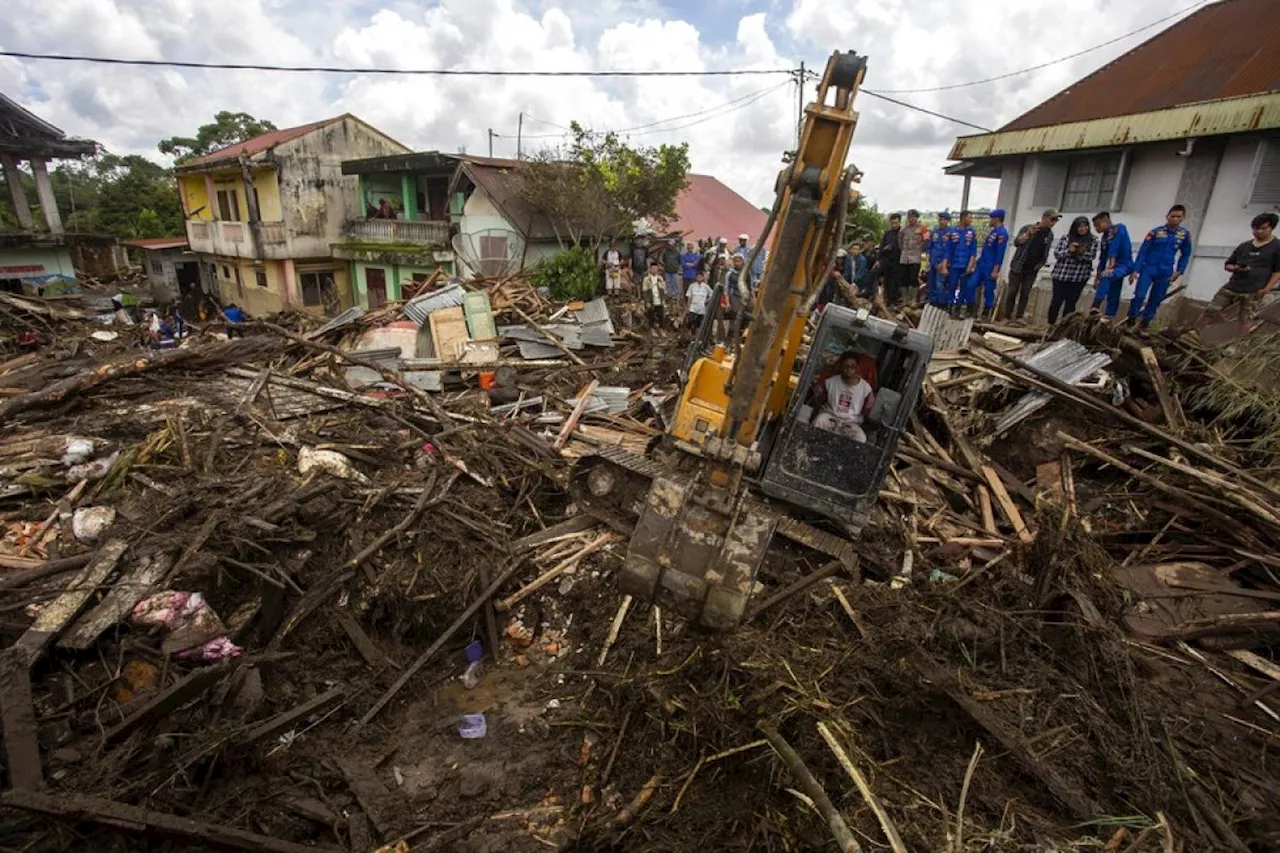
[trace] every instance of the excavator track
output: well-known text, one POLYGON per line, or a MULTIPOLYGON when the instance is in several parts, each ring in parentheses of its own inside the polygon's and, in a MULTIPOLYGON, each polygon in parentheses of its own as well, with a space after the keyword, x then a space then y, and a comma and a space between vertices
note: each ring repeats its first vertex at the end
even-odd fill
MULTIPOLYGON (((684 482, 688 481, 656 461, 615 448, 602 448, 599 452, 583 457, 576 463, 570 483, 570 494, 584 511, 626 536, 632 533, 650 486, 655 478, 662 477, 684 482)), ((825 531, 780 512, 751 496, 752 508, 775 519, 777 534, 838 560, 856 574, 858 563, 853 543, 844 537, 825 531)))

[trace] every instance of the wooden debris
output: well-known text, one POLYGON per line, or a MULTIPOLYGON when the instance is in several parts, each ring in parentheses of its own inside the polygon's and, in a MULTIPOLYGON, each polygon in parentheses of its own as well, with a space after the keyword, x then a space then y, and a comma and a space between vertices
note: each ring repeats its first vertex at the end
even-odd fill
POLYGON ((839 849, 845 853, 860 853, 861 849, 843 818, 836 809, 829 796, 798 754, 771 725, 760 723, 759 728, 775 752, 795 778, 799 781, 804 791, 812 801, 830 829, 839 849))
POLYGON ((1185 433, 1187 427, 1186 418, 1176 397, 1171 393, 1166 379, 1160 367, 1157 356, 1151 347, 1143 347, 1140 352, 1141 357, 1149 373, 1168 427, 1177 434, 1185 433))
POLYGON ((141 726, 163 717, 213 688, 234 669, 238 661, 232 661, 194 670, 169 687, 161 691, 118 724, 106 732, 105 739, 108 743, 120 740, 141 726))
POLYGON ((894 853, 907 853, 907 849, 896 827, 881 802, 875 795, 866 779, 854 764, 826 723, 817 723, 817 730, 836 756, 842 767, 854 782, 861 796, 875 814, 894 853))
POLYGON ((35 791, 43 785, 43 775, 30 678, 30 659, 21 648, 9 648, 0 653, 0 719, 3 723, 3 738, 5 753, 5 767, 10 785, 18 791, 35 791))
POLYGON ((43 609, 32 624, 15 645, 27 655, 29 661, 34 662, 44 649, 77 615, 114 569, 128 547, 128 543, 121 539, 113 539, 106 542, 87 566, 72 581, 58 598, 43 609))
POLYGON ((172 555, 161 554, 154 557, 142 557, 122 575, 99 604, 79 619, 58 641, 59 648, 86 649, 93 645, 100 635, 129 614, 137 603, 154 591, 156 585, 167 573, 172 563, 172 555))
POLYGON ((288 731, 310 716, 327 710, 344 698, 346 691, 342 686, 336 686, 289 710, 278 714, 259 724, 241 736, 239 742, 243 745, 247 746, 276 737, 288 731))

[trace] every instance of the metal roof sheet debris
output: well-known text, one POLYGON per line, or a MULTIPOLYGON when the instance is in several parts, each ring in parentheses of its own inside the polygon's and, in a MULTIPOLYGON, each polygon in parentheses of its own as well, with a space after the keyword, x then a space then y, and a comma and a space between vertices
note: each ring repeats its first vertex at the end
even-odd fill
MULTIPOLYGON (((620 414, 627 410, 629 402, 630 389, 624 386, 598 386, 593 392, 584 411, 585 414, 604 412, 611 414, 620 414)), ((566 401, 569 405, 576 406, 581 398, 580 397, 566 401)))
POLYGON ((354 306, 341 313, 305 336, 309 339, 315 339, 331 331, 341 328, 354 322, 365 314, 365 310, 359 306, 354 306))
POLYGON ((426 391, 438 392, 443 390, 443 373, 438 371, 405 370, 400 377, 408 384, 426 391))
POLYGON ((432 313, 443 308, 463 305, 466 294, 460 282, 454 281, 438 289, 419 296, 406 303, 402 310, 403 315, 423 327, 427 322, 427 317, 432 313))
POLYGON ((585 327, 595 326, 599 325, 604 327, 609 335, 613 335, 615 331, 605 299, 601 296, 586 303, 582 309, 573 312, 577 321, 585 327))
POLYGON ((497 415, 505 415, 514 412, 518 409, 537 408, 542 406, 544 398, 541 396, 535 396, 513 402, 489 407, 490 414, 497 415))
MULTIPOLYGON (((1111 356, 1103 352, 1094 352, 1073 340, 1063 339, 1051 343, 1018 362, 1036 368, 1070 384, 1080 384, 1096 374, 1111 363, 1111 356)), ((1033 391, 1025 394, 1001 416, 987 442, 1002 434, 1046 405, 1052 397, 1047 392, 1033 391)))
POLYGON ((521 358, 528 360, 538 360, 563 357, 564 352, 557 347, 538 341, 532 341, 520 339, 516 339, 521 358))

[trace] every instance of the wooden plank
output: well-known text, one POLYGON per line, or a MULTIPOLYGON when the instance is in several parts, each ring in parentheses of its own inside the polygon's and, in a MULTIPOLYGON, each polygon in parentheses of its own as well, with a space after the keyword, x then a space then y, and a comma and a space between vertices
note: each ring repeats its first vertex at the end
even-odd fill
POLYGON ((1032 544, 1035 540, 1035 535, 1030 531, 996 471, 989 465, 983 465, 981 470, 996 499, 1003 513, 1013 527, 1020 540, 1025 544, 1032 544))
POLYGON ((338 765, 352 792, 384 841, 395 835, 401 822, 398 817, 405 813, 407 804, 400 795, 389 790, 378 776, 372 763, 348 756, 338 759, 338 765))
POLYGON ((437 310, 429 315, 428 320, 436 356, 446 363, 457 363, 462 351, 462 346, 469 338, 464 312, 460 305, 437 310))
POLYGON ((1168 427, 1175 432, 1185 432, 1187 424, 1185 416, 1177 399, 1170 392, 1167 381, 1159 365, 1157 357, 1152 347, 1141 347, 1140 354, 1151 378, 1168 427))
POLYGON ((511 542, 508 547, 513 556, 531 551, 565 537, 571 536, 586 530, 600 523, 594 517, 584 514, 580 514, 569 518, 550 527, 511 542))
POLYGON ((994 536, 1000 536, 999 531, 996 525, 989 487, 979 485, 976 489, 982 517, 982 523, 983 529, 994 536))
POLYGON ((910 660, 922 676, 944 692, 978 724, 989 733, 1063 804, 1080 820, 1092 820, 1102 813, 1084 792, 1070 784, 1035 755, 1024 739, 980 703, 964 692, 952 674, 922 654, 916 654, 910 660))
POLYGON ((289 710, 273 716, 252 729, 240 738, 240 744, 250 745, 269 738, 273 738, 291 729, 299 722, 316 713, 327 709, 345 696, 345 689, 339 685, 289 710))
POLYGON ((233 670, 233 662, 194 670, 170 687, 163 690, 115 727, 106 732, 106 742, 114 742, 124 737, 142 725, 164 716, 210 689, 233 670))
POLYGON ((586 409, 599 383, 597 379, 592 379, 579 396, 579 400, 565 422, 553 445, 557 451, 562 450, 564 446, 586 409))
POLYGON ((28 662, 34 662, 48 645, 77 615, 114 569, 128 547, 124 540, 114 539, 105 543, 92 560, 70 583, 59 597, 42 610, 34 622, 18 640, 14 647, 21 648, 28 656, 28 662))
POLYGON ((106 799, 70 793, 46 794, 29 791, 12 790, 5 793, 0 799, 4 805, 47 816, 72 824, 87 822, 145 836, 160 836, 184 842, 196 842, 196 846, 254 853, 340 853, 335 847, 297 844, 231 827, 144 809, 106 799))
POLYGON ((1280 667, 1253 652, 1245 650, 1230 650, 1225 653, 1249 667, 1275 680, 1280 682, 1280 667))
POLYGON ((91 552, 79 555, 50 561, 30 560, 18 558, 0 558, 0 567, 20 570, 0 578, 0 591, 19 588, 41 579, 69 571, 82 568, 90 562, 94 556, 91 552))
POLYGON ((0 718, 3 722, 3 738, 6 768, 10 786, 20 790, 35 790, 43 786, 43 780, 40 753, 30 680, 29 660, 22 649, 10 648, 0 656, 0 718))
POLYGON ((369 666, 377 668, 387 665, 389 661, 386 655, 368 635, 350 610, 344 607, 335 608, 335 614, 339 624, 353 644, 357 651, 369 666))
POLYGON ((152 592, 168 571, 173 557, 163 553, 151 558, 142 558, 125 572, 99 604, 79 619, 58 642, 59 648, 76 649, 88 649, 101 634, 127 615, 140 600, 152 592))

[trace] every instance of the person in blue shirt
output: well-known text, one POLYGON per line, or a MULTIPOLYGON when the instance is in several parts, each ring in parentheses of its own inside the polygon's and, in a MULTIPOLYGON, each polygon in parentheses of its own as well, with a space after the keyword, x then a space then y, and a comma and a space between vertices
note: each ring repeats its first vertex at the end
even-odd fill
POLYGON ((235 337, 243 337, 243 331, 237 327, 246 320, 246 313, 235 304, 231 302, 222 312, 228 323, 226 334, 228 339, 235 337))
POLYGON ((862 251, 862 246, 855 240, 849 247, 846 264, 848 271, 847 280, 861 291, 869 266, 868 260, 862 251))
POLYGON ((947 261, 950 252, 951 214, 945 210, 938 214, 938 224, 931 232, 925 250, 929 264, 927 279, 926 297, 928 302, 936 307, 945 308, 951 304, 946 288, 948 278, 947 261))
POLYGON ((1132 243, 1126 227, 1123 223, 1113 223, 1109 212, 1103 211, 1094 216, 1092 221, 1096 231, 1101 235, 1094 298, 1091 313, 1099 313, 1105 301, 1105 318, 1110 322, 1118 312, 1125 278, 1133 271, 1132 243))
POLYGON ((990 229, 984 241, 974 272, 964 283, 963 300, 971 316, 977 313, 977 300, 979 287, 983 292, 982 313, 984 317, 994 315, 997 282, 1003 263, 1009 237, 1008 232, 1004 225, 1005 213, 1003 209, 998 208, 990 211, 989 216, 990 229))
POLYGON ((685 252, 681 255, 681 270, 683 283, 682 292, 684 292, 695 279, 702 258, 701 254, 696 251, 693 243, 685 242, 685 252))
POLYGON ((966 209, 960 213, 959 224, 952 229, 948 237, 949 247, 947 262, 947 306, 955 306, 964 284, 973 273, 976 265, 977 253, 976 231, 972 227, 972 213, 966 209))
POLYGON ((1138 322, 1140 327, 1146 329, 1154 318, 1172 283, 1176 282, 1186 271, 1193 251, 1192 241, 1188 230, 1181 225, 1186 213, 1185 207, 1179 204, 1170 208, 1164 225, 1156 226, 1147 233, 1139 249, 1130 278, 1137 283, 1134 297, 1130 304, 1126 323, 1138 322))

